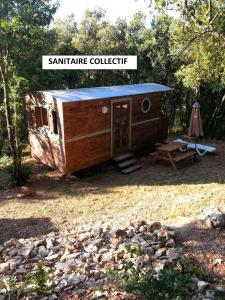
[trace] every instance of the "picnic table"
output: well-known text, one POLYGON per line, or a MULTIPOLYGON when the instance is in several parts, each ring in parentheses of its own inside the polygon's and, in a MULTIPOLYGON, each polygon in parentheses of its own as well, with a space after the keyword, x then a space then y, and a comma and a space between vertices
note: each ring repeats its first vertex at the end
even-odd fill
POLYGON ((163 145, 162 145, 156 148, 156 151, 154 152, 154 156, 156 160, 156 161, 161 160, 165 160, 170 162, 174 170, 177 170, 176 163, 180 161, 184 160, 188 158, 193 158, 196 152, 194 151, 188 151, 187 147, 187 143, 177 142, 174 142, 163 145), (177 150, 182 149, 182 152, 177 150))

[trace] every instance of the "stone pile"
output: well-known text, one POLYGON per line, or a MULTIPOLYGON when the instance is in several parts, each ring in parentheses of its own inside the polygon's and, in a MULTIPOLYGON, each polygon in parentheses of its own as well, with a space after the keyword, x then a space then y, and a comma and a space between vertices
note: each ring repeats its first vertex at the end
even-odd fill
MULTIPOLYGON (((125 261, 130 261, 146 270, 152 269, 159 270, 171 264, 174 264, 180 258, 180 249, 176 248, 175 239, 174 241, 175 233, 171 228, 163 226, 158 222, 148 224, 144 221, 136 224, 131 224, 127 227, 114 230, 109 226, 102 227, 96 226, 89 229, 85 227, 80 228, 75 231, 56 233, 52 233, 40 238, 20 239, 12 239, 4 243, 0 248, 0 299, 8 299, 9 292, 13 292, 13 287, 9 285, 9 278, 13 279, 17 284, 24 281, 25 277, 29 274, 36 272, 37 266, 41 264, 45 270, 50 272, 51 276, 49 284, 52 288, 50 294, 44 297, 37 296, 32 289, 32 286, 28 286, 26 292, 26 299, 47 299, 51 300, 58 299, 64 294, 72 296, 67 299, 108 299, 109 289, 105 288, 110 286, 109 269, 119 273, 125 261)), ((130 299, 125 294, 124 298, 110 298, 113 299, 130 299)), ((195 299, 204 299, 202 298, 192 298, 195 299)))
POLYGON ((150 224, 143 222, 136 224, 132 224, 128 227, 118 229, 113 231, 110 226, 100 227, 95 227, 88 229, 84 227, 75 232, 69 232, 61 234, 53 233, 41 238, 19 239, 20 240, 12 239, 4 243, 0 250, 0 295, 8 294, 7 279, 13 277, 16 282, 23 281, 26 274, 34 272, 37 268, 38 262, 42 264, 46 270, 50 270, 53 275, 53 281, 54 293, 47 298, 53 299, 59 295, 63 291, 76 290, 76 293, 82 295, 87 292, 94 299, 100 297, 99 289, 109 283, 108 270, 118 271, 122 268, 124 260, 128 260, 140 265, 145 269, 154 268, 158 270, 177 260, 179 256, 178 250, 175 248, 174 231, 167 227, 163 226, 157 222, 150 224))
POLYGON ((218 209, 209 213, 205 216, 204 216, 203 220, 209 229, 210 228, 225 228, 225 213, 218 209))

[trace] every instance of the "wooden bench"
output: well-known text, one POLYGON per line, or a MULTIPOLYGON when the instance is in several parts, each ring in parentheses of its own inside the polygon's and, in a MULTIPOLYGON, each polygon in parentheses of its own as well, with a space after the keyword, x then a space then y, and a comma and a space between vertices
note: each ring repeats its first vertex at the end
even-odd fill
POLYGON ((187 151, 189 152, 186 152, 175 157, 172 159, 176 162, 180 162, 178 161, 184 160, 188 158, 190 158, 194 156, 196 152, 192 151, 187 151))
POLYGON ((177 170, 176 163, 185 159, 193 157, 195 153, 195 151, 189 151, 187 149, 187 143, 177 142, 172 142, 174 143, 170 143, 157 147, 155 152, 151 153, 155 158, 157 160, 165 160, 170 162, 174 170, 177 170), (188 151, 179 154, 176 153, 182 148, 183 148, 188 151))

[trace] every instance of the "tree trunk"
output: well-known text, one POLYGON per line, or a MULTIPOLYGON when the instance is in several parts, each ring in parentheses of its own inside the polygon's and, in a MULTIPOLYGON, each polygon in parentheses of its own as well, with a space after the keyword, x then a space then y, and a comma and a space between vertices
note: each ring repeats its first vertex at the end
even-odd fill
POLYGON ((3 142, 3 128, 2 115, 0 111, 0 158, 2 156, 3 142))
POLYGON ((14 135, 13 125, 12 118, 12 113, 10 108, 9 95, 9 89, 8 76, 7 63, 5 62, 1 62, 0 65, 0 71, 2 79, 3 86, 4 106, 6 121, 8 137, 11 153, 13 164, 13 171, 12 175, 16 180, 18 184, 19 182, 20 177, 21 159, 20 154, 16 146, 16 141, 14 135))

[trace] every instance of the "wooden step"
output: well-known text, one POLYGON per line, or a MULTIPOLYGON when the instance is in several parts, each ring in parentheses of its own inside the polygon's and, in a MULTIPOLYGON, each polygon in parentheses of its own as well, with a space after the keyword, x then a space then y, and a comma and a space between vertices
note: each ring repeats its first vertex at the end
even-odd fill
POLYGON ((131 158, 133 159, 129 159, 122 162, 117 165, 119 168, 125 168, 129 166, 133 165, 138 162, 136 158, 131 158))
POLYGON ((134 158, 134 154, 132 153, 125 153, 127 154, 120 155, 113 158, 113 160, 117 163, 124 161, 124 160, 134 158))
POLYGON ((133 165, 125 169, 124 169, 120 171, 124 174, 128 174, 132 172, 141 168, 142 168, 142 165, 140 164, 137 164, 133 165))
POLYGON ((190 151, 186 152, 177 156, 174 158, 172 159, 176 162, 178 162, 187 158, 192 157, 193 157, 196 152, 194 151, 190 151))

